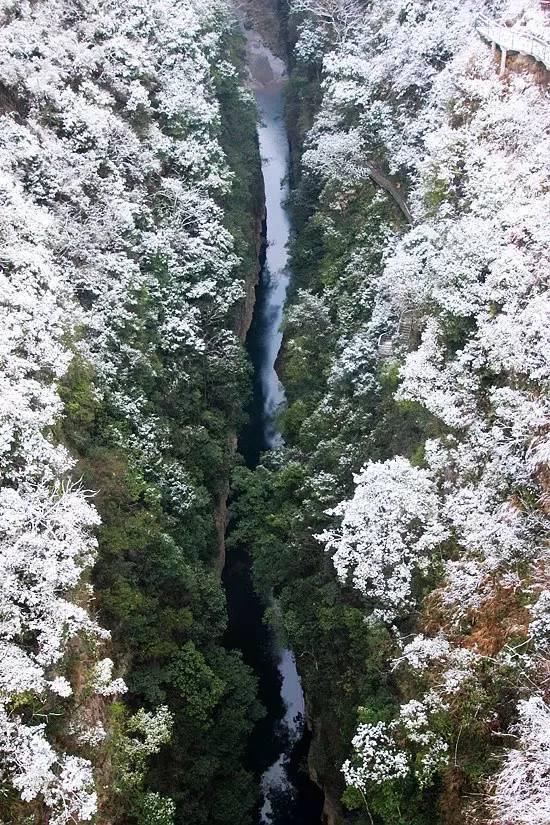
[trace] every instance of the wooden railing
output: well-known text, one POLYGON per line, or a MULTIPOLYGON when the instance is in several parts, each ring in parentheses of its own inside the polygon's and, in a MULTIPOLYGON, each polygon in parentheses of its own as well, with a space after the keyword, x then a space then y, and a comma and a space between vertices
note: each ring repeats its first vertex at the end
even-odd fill
POLYGON ((488 41, 499 46, 503 52, 515 52, 528 55, 544 64, 545 68, 550 69, 550 43, 533 33, 516 28, 507 27, 497 23, 485 15, 480 15, 476 21, 476 29, 481 36, 488 41))

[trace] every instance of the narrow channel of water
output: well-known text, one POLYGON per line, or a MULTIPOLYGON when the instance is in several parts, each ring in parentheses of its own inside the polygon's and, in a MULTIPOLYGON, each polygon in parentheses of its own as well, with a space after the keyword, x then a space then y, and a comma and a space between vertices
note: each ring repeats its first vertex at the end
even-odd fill
MULTIPOLYGON (((246 547, 230 552, 224 574, 229 614, 228 642, 242 650, 245 661, 253 667, 259 679, 259 694, 268 715, 257 727, 251 743, 250 753, 252 766, 261 776, 262 801, 258 816, 260 825, 320 825, 323 796, 302 768, 310 738, 305 726, 304 697, 292 650, 279 647, 271 629, 263 623, 264 606, 252 589, 250 560, 246 547)), ((282 447, 282 439, 276 424, 277 411, 286 399, 275 368, 282 341, 281 328, 289 280, 287 245, 290 233, 290 222, 285 208, 288 192, 289 145, 284 118, 284 90, 286 75, 284 63, 272 54, 254 33, 248 33, 248 51, 250 71, 260 119, 258 131, 266 198, 266 256, 258 289, 255 312, 247 343, 255 371, 255 392, 250 425, 242 435, 240 446, 249 467, 256 467, 261 451, 282 447)))

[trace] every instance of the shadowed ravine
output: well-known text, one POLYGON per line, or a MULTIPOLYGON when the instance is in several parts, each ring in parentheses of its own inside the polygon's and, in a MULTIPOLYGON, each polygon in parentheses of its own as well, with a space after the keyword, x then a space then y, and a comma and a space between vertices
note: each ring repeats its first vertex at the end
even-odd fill
MULTIPOLYGON (((308 748, 309 735, 304 722, 304 697, 292 650, 278 647, 273 631, 263 623, 264 605, 254 592, 251 581, 250 559, 247 548, 236 548, 229 553, 224 575, 229 615, 228 645, 242 650, 244 659, 258 675, 260 698, 267 711, 266 718, 258 724, 250 745, 250 766, 261 778, 262 801, 257 820, 264 825, 318 825, 321 819, 322 795, 303 769, 308 748)), ((275 368, 282 341, 281 326, 290 274, 287 265, 290 224, 284 205, 288 194, 287 177, 289 156, 288 141, 283 113, 283 95, 286 76, 284 64, 265 47, 254 33, 248 33, 248 52, 252 83, 258 107, 260 121, 258 130, 266 199, 266 239, 265 262, 257 292, 254 316, 246 343, 254 368, 254 398, 250 411, 250 423, 241 435, 240 448, 249 467, 255 468, 261 452, 281 446, 282 440, 276 426, 276 412, 286 397, 275 368)))

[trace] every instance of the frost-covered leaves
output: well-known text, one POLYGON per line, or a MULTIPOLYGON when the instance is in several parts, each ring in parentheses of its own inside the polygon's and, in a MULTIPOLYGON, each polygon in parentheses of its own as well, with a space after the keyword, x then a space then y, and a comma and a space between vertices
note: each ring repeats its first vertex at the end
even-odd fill
POLYGON ((327 531, 319 537, 329 551, 334 551, 333 562, 339 577, 344 581, 350 576, 354 586, 374 605, 373 617, 391 621, 412 605, 412 580, 415 572, 425 570, 429 560, 430 550, 446 537, 438 521, 438 500, 435 486, 426 471, 413 467, 406 459, 399 457, 382 464, 370 463, 355 479, 355 493, 353 498, 334 509, 331 514, 342 517, 340 530, 327 531))
MULTIPOLYGON (((360 24, 363 14, 363 8, 360 0, 291 0, 291 13, 311 16, 316 24, 320 24, 326 31, 328 36, 338 42, 344 41, 351 36, 360 24)), ((308 27, 304 27, 304 31, 308 31, 308 27)))
POLYGON ((77 586, 83 571, 92 561, 96 543, 89 530, 100 522, 96 511, 91 507, 82 491, 69 485, 50 488, 44 484, 31 489, 22 485, 16 490, 7 486, 0 490, 0 593, 3 637, 7 651, 19 649, 13 645, 25 638, 24 651, 18 651, 19 665, 15 670, 10 665, 10 657, 0 660, 1 682, 8 695, 29 690, 41 693, 45 686, 43 669, 55 664, 62 657, 67 638, 82 629, 100 632, 83 609, 67 600, 66 595, 77 586), (23 666, 23 655, 28 664, 23 666))
MULTIPOLYGON (((231 71, 219 54, 221 35, 228 22, 224 0, 139 3, 102 0, 85 5, 68 0, 31 4, 16 0, 2 5, 0 35, 0 81, 2 96, 0 140, 0 328, 0 745, 3 782, 10 782, 23 800, 47 805, 51 823, 88 820, 97 810, 91 763, 79 756, 59 752, 44 719, 57 702, 69 703, 75 690, 66 655, 84 637, 94 651, 107 635, 87 612, 91 594, 81 578, 94 559, 98 518, 89 495, 70 479, 75 463, 65 448, 56 443, 52 433, 64 410, 57 387, 72 358, 75 338, 82 355, 91 362, 103 392, 133 432, 125 434, 141 467, 156 466, 167 435, 145 409, 133 371, 146 371, 154 383, 163 354, 188 353, 215 359, 237 345, 223 325, 242 288, 235 281, 233 239, 224 227, 219 197, 231 183, 218 138, 220 123, 212 66, 220 73, 231 71), (40 725, 28 710, 34 700, 41 706, 40 725)), ((97 746, 107 735, 101 722, 89 723, 84 712, 75 714, 62 746, 97 746)), ((183 507, 195 495, 185 469, 176 461, 158 470, 158 480, 183 507)), ((87 693, 111 697, 125 689, 122 679, 112 679, 113 661, 103 658, 85 679, 87 693)), ((167 738, 169 725, 161 720, 162 737, 167 738)), ((160 741, 146 746, 147 753, 158 749, 160 741)))
POLYGON ((130 718, 127 724, 127 730, 130 735, 123 741, 122 746, 125 754, 123 779, 131 785, 145 771, 147 757, 158 752, 163 744, 169 743, 173 724, 173 719, 172 715, 166 706, 160 706, 153 712, 146 711, 142 708, 130 718))
POLYGON ((345 762, 342 768, 346 784, 359 790, 364 793, 368 793, 372 786, 403 779, 413 773, 421 786, 427 785, 437 769, 446 763, 448 756, 448 746, 444 739, 431 729, 432 717, 439 703, 431 698, 423 703, 413 700, 401 706, 399 716, 390 722, 360 723, 352 742, 354 753, 352 759, 345 762), (417 753, 414 761, 403 747, 404 742, 417 753))
POLYGON ((521 701, 518 708, 519 718, 513 730, 517 738, 517 745, 511 748, 496 779, 493 801, 496 820, 504 825, 515 825, 519 823, 527 825, 545 825, 550 819, 550 709, 542 697, 537 695, 521 701))
POLYGON ((374 724, 368 723, 360 724, 354 737, 352 743, 355 753, 353 761, 349 760, 345 762, 342 769, 347 784, 365 791, 370 783, 380 784, 391 780, 405 777, 408 773, 407 757, 403 752, 399 751, 391 735, 391 728, 382 721, 374 724))
MULTIPOLYGON (((73 4, 53 1, 45 7, 26 9, 3 30, 0 39, 0 79, 29 115, 22 128, 9 121, 2 139, 6 172, 19 180, 30 199, 47 207, 57 235, 50 253, 57 256, 86 310, 86 324, 90 332, 80 347, 94 362, 103 380, 111 383, 138 368, 154 371, 147 352, 140 350, 144 328, 157 328, 162 351, 205 351, 204 316, 224 315, 241 295, 241 286, 232 278, 236 258, 214 195, 228 189, 229 175, 217 137, 220 126, 210 63, 217 58, 224 11, 223 2, 195 6, 191 1, 170 5, 160 2, 145 7, 139 4, 100 3, 84 15, 73 4), (33 60, 23 59, 34 48, 33 60)), ((132 399, 117 396, 122 412, 133 418, 132 399)))
MULTIPOLYGON (((399 387, 394 397, 402 410, 422 410, 435 425, 438 438, 429 438, 415 454, 416 467, 396 456, 368 464, 355 476, 352 496, 330 511, 331 525, 321 536, 340 578, 363 594, 366 615, 399 625, 416 610, 430 631, 403 648, 401 661, 423 707, 408 703, 408 719, 433 728, 432 712, 423 715, 427 701, 440 702, 439 710, 459 719, 461 691, 474 693, 490 671, 519 697, 519 725, 525 728, 531 691, 543 685, 547 669, 549 620, 547 527, 550 352, 550 272, 548 216, 550 107, 546 90, 512 68, 504 81, 498 75, 488 47, 475 33, 475 15, 484 10, 513 24, 542 29, 539 4, 449 3, 380 3, 368 8, 343 41, 323 44, 323 103, 305 143, 304 173, 322 186, 319 222, 329 246, 346 236, 335 231, 331 215, 352 215, 371 166, 376 166, 406 190, 415 225, 400 234, 387 232, 386 252, 373 264, 371 238, 358 237, 347 267, 331 275, 332 288, 324 292, 325 301, 338 307, 339 337, 329 375, 345 371, 359 387, 373 386, 399 367, 399 387), (393 364, 369 363, 366 353, 375 353, 380 335, 393 339, 393 364), (355 277, 351 311, 344 297, 351 271, 355 277)), ((355 743, 356 758, 346 770, 347 781, 365 790, 365 777, 376 784, 380 776, 371 757, 382 734, 414 751, 415 745, 403 731, 400 711, 394 723, 363 723, 355 743)), ((517 770, 515 792, 523 799, 509 816, 514 824, 536 823, 538 800, 524 770, 517 770)), ((316 36, 314 1, 302 21, 297 57, 306 60, 316 36)), ((317 407, 337 419, 338 400, 329 392, 317 407)), ((534 734, 530 759, 544 761, 547 744, 534 734)), ((528 749, 525 740, 505 765, 525 765, 528 749)), ((445 760, 445 747, 437 745, 434 766, 445 760)), ((506 821, 506 805, 501 803, 498 820, 506 821)))
POLYGON ((41 798, 50 811, 49 821, 54 825, 63 825, 68 822, 89 821, 97 810, 97 797, 94 787, 91 763, 80 757, 56 753, 48 741, 44 724, 32 725, 23 724, 17 716, 12 717, 6 713, 4 707, 0 707, 0 752, 2 756, 0 775, 4 780, 9 779, 24 801, 29 802, 41 798))
MULTIPOLYGON (((419 115, 417 106, 451 56, 472 38, 473 20, 481 10, 479 3, 448 0, 444 3, 430 2, 422 5, 404 2, 397 4, 379 3, 360 16, 359 20, 348 33, 348 39, 324 57, 324 104, 309 137, 309 147, 304 157, 305 165, 329 178, 354 179, 364 177, 366 163, 379 160, 381 154, 392 172, 418 161, 418 146, 424 130, 430 127, 434 112, 426 106, 426 119, 419 115)), ((318 23, 303 26, 302 39, 307 39, 318 23)), ((448 82, 444 71, 442 82, 448 82)))

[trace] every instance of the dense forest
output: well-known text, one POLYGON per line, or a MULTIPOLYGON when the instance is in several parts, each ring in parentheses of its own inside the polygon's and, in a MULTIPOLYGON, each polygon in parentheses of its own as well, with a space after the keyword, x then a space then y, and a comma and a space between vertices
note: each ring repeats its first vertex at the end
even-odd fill
POLYGON ((228 495, 231 523, 227 545, 250 550, 254 585, 279 636, 289 641, 302 679, 311 734, 306 768, 325 793, 326 825, 550 825, 550 561, 548 550, 550 319, 550 73, 527 55, 502 55, 478 32, 481 13, 506 30, 550 41, 550 14, 535 0, 244 0, 239 8, 287 63, 286 118, 290 144, 291 285, 278 368, 287 399, 276 420, 285 442, 248 468, 235 447, 251 406, 252 368, 245 346, 258 270, 264 202, 255 103, 248 83, 244 32, 229 0, 3 0, 0 10, 0 216, 0 825, 251 825, 259 820, 260 781, 249 754, 250 737, 265 711, 258 698, 257 675, 227 643, 227 608, 222 579, 228 495))
POLYGON ((219 573, 222 507, 233 456, 233 435, 241 419, 249 372, 241 342, 243 301, 257 274, 257 224, 263 211, 254 104, 242 85, 243 47, 232 16, 223 2, 96 2, 57 0, 33 3, 15 1, 2 4, 0 59, 2 199, 1 492, 1 569, 0 748, 2 752, 0 818, 4 823, 145 822, 245 822, 257 794, 252 776, 244 772, 241 756, 254 721, 260 715, 254 675, 222 644, 227 615, 219 573))
POLYGON ((509 56, 505 73, 498 73, 500 59, 474 30, 480 11, 509 26, 550 38, 539 3, 425 2, 294 0, 289 24, 291 71, 287 110, 294 148, 292 210, 295 229, 292 258, 294 292, 287 313, 281 370, 289 404, 280 417, 287 448, 252 474, 237 471, 239 529, 254 551, 257 587, 276 594, 302 672, 314 734, 310 766, 327 791, 327 817, 340 821, 342 797, 350 822, 419 825, 472 822, 541 825, 549 822, 550 714, 548 687, 549 613, 547 535, 548 486, 549 266, 548 196, 550 111, 546 71, 527 58, 509 56))

